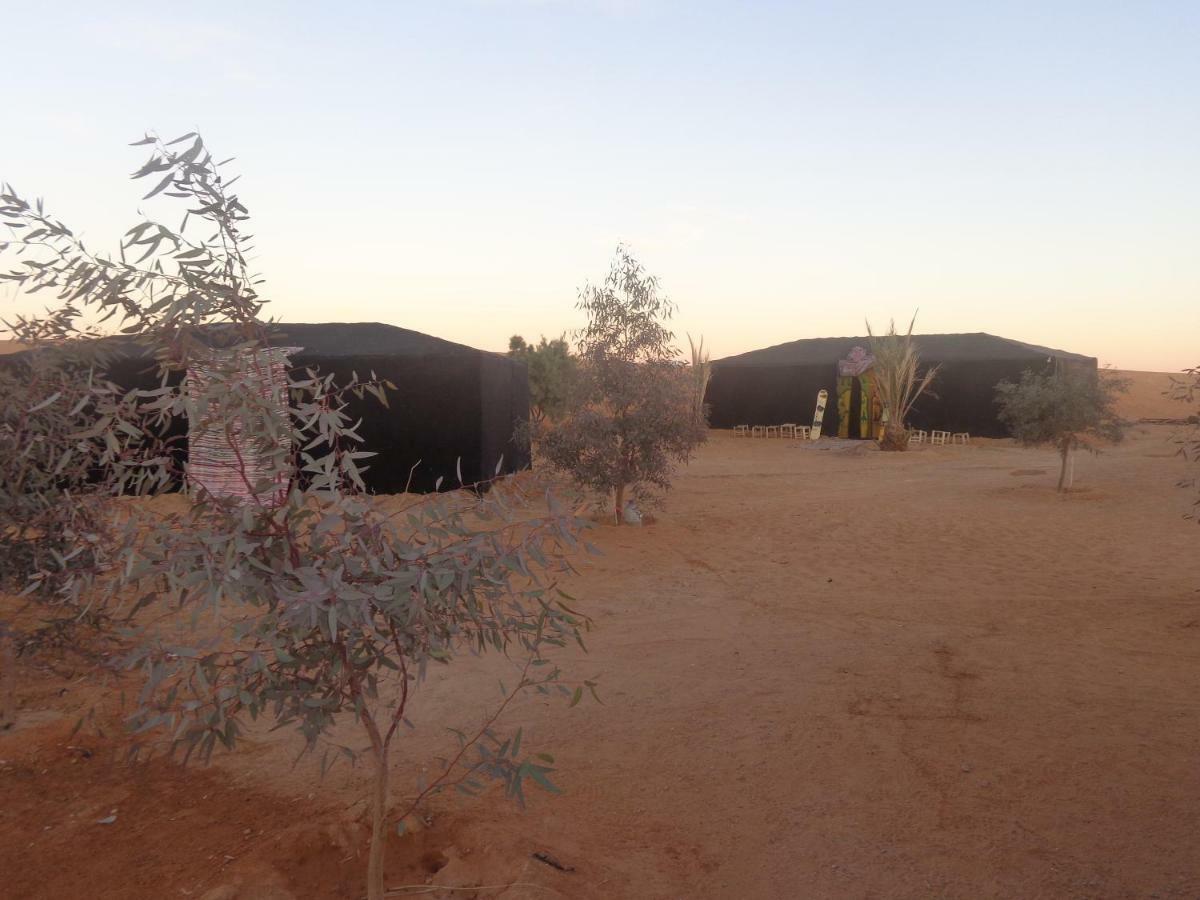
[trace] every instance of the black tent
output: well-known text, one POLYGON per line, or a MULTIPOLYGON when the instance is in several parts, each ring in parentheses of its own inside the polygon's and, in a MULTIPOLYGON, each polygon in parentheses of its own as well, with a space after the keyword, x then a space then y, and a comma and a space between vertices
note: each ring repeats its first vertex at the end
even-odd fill
POLYGON ((464 483, 472 484, 492 478, 498 469, 503 475, 529 467, 529 452, 514 439, 517 427, 529 419, 529 394, 527 366, 500 354, 490 353, 403 328, 377 323, 286 324, 277 325, 272 341, 277 345, 303 348, 290 356, 293 365, 334 374, 336 383, 345 384, 354 371, 363 379, 372 371, 397 386, 388 396, 389 408, 384 408, 373 398, 351 399, 348 413, 363 424, 358 430, 364 440, 364 448, 378 454, 365 462, 370 467, 364 478, 368 488, 377 494, 404 491, 412 469, 412 491, 432 491, 439 477, 444 478, 443 488, 458 487, 458 461, 464 483))
MULTIPOLYGON (((870 349, 869 337, 840 337, 798 340, 714 361, 712 378, 706 394, 712 427, 726 428, 738 425, 811 424, 819 390, 827 390, 829 399, 821 433, 828 435, 846 434, 845 403, 839 411, 839 362, 845 366, 856 348, 870 349)), ((1017 381, 1026 369, 1041 371, 1058 367, 1081 367, 1096 370, 1097 359, 981 333, 914 336, 923 366, 942 366, 931 389, 932 393, 919 398, 907 424, 915 428, 963 431, 979 436, 1000 437, 1008 433, 997 417, 994 386, 1003 379, 1017 381)), ((850 428, 851 436, 869 437, 850 428)))
MULTIPOLYGON (((378 323, 280 323, 273 326, 271 340, 274 346, 302 348, 289 356, 293 370, 315 369, 322 374, 332 374, 337 384, 347 384, 353 372, 365 380, 371 372, 395 384, 386 408, 369 395, 361 399, 349 395, 347 412, 352 420, 360 420, 363 449, 378 454, 363 461, 366 488, 375 493, 398 493, 407 487, 418 492, 432 491, 441 477, 443 490, 458 487, 460 466, 463 483, 474 484, 495 476, 529 468, 529 451, 514 439, 517 427, 529 419, 528 373, 524 364, 500 354, 479 350, 400 327, 378 323)), ((143 347, 120 338, 105 339, 121 345, 119 358, 109 368, 109 378, 126 387, 152 387, 156 382, 154 366, 143 347)), ((186 434, 186 424, 177 424, 177 434, 186 434)))

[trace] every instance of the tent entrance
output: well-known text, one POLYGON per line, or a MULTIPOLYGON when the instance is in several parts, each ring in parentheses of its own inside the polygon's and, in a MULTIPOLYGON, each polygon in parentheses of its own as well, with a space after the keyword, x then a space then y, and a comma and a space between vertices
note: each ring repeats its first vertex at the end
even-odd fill
POLYGON ((873 370, 874 358, 863 347, 854 347, 845 359, 838 361, 838 434, 840 438, 857 439, 877 439, 882 430, 882 406, 877 395, 873 370))
POLYGON ((848 437, 852 439, 859 439, 865 436, 861 434, 863 405, 863 387, 861 378, 851 378, 849 410, 848 415, 848 437))

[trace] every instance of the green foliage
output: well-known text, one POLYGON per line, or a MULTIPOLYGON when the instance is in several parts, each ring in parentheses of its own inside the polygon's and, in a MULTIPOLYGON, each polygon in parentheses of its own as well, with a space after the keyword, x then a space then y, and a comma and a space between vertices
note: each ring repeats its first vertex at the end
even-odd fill
POLYGON ((920 372, 920 358, 912 334, 916 316, 915 312, 906 332, 898 333, 893 319, 886 333, 877 336, 867 321, 872 354, 875 360, 873 368, 876 390, 883 405, 886 423, 880 449, 902 451, 908 448, 907 419, 917 399, 928 390, 938 371, 937 365, 920 372))
POLYGON ((578 372, 566 417, 541 434, 540 452, 550 465, 569 474, 580 487, 613 497, 614 519, 620 524, 627 489, 643 500, 653 501, 670 486, 675 464, 689 459, 695 447, 706 439, 706 428, 694 413, 694 389, 687 368, 681 364, 666 324, 674 312, 673 304, 660 294, 657 278, 648 274, 626 248, 619 245, 605 281, 599 285, 587 285, 580 293, 578 307, 588 315, 588 323, 577 335, 578 372))
POLYGON ((1019 383, 1001 381, 996 388, 1000 420, 1009 427, 1015 439, 1026 446, 1050 444, 1058 449, 1062 462, 1057 490, 1064 491, 1071 454, 1076 447, 1098 453, 1097 441, 1118 442, 1124 437, 1124 423, 1116 411, 1116 397, 1128 389, 1128 381, 1085 369, 1065 368, 1051 373, 1024 372, 1019 383))
POLYGON ((500 739, 490 726, 514 697, 529 691, 573 696, 544 651, 578 640, 589 621, 569 608, 557 582, 577 541, 578 522, 553 501, 502 480, 485 493, 433 494, 392 507, 364 494, 358 465, 369 457, 344 410, 348 393, 385 399, 389 384, 371 375, 339 386, 318 371, 290 373, 284 385, 272 385, 262 362, 272 355, 256 277, 247 268, 246 210, 197 134, 166 142, 148 136, 151 157, 133 177, 157 180, 151 192, 182 201, 188 210, 178 231, 147 219, 126 232, 116 259, 94 254, 67 228, 5 187, 0 220, 21 237, 0 247, 23 259, 3 277, 26 292, 52 290, 62 307, 25 328, 48 330, 71 347, 83 313, 118 322, 122 331, 160 362, 160 387, 123 396, 93 375, 71 388, 76 371, 42 355, 3 384, 14 394, 3 414, 7 450, 32 442, 34 452, 0 465, 6 479, 0 499, 25 517, 7 530, 21 538, 53 532, 54 542, 28 560, 32 584, 53 577, 64 561, 78 560, 69 592, 73 602, 122 617, 131 648, 128 661, 146 680, 130 721, 138 732, 159 737, 186 758, 236 746, 248 718, 295 728, 323 762, 364 751, 330 743, 331 728, 343 720, 359 724, 374 772, 368 890, 371 900, 383 897, 383 843, 389 812, 390 749, 407 722, 411 697, 431 666, 446 665, 461 653, 499 652, 511 658, 516 673, 497 710, 408 804, 401 818, 432 792, 454 785, 472 794, 491 778, 520 800, 527 781, 546 786, 552 770, 500 739), (116 517, 111 497, 155 489, 182 476, 160 434, 183 416, 199 431, 226 435, 244 496, 215 494, 192 482, 186 507, 123 503, 116 517), (89 497, 111 500, 94 518, 108 529, 86 534, 44 518, 48 501, 79 489, 87 481, 89 497), (167 375, 199 360, 212 366, 212 378, 185 387, 167 375))
POLYGON ((535 423, 540 423, 549 418, 552 422, 562 417, 567 410, 577 365, 565 336, 550 341, 543 335, 537 345, 530 345, 518 334, 510 338, 508 355, 526 363, 528 369, 531 398, 531 414, 535 423))

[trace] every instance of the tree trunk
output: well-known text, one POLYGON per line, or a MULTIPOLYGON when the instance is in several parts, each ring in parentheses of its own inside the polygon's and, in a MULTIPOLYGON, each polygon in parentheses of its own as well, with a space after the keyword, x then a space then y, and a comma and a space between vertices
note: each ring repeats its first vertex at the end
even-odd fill
POLYGON ((615 524, 619 526, 623 523, 623 514, 624 500, 626 485, 622 483, 616 486, 614 493, 614 504, 615 524))
POLYGON ((15 655, 13 651, 11 638, 5 635, 0 628, 0 731, 6 730, 14 725, 16 720, 16 708, 14 692, 15 676, 15 655))
POLYGON ((883 434, 880 440, 880 449, 887 451, 904 451, 908 449, 909 439, 909 434, 907 430, 899 425, 895 425, 890 422, 884 426, 883 434))
POLYGON ((1063 492, 1071 448, 1072 438, 1065 438, 1062 443, 1060 450, 1061 458, 1061 465, 1060 474, 1057 487, 1057 492, 1063 492))
POLYGON ((385 851, 387 839, 387 823, 386 819, 389 778, 389 771, 386 747, 378 746, 373 750, 375 766, 372 800, 371 799, 372 829, 368 863, 367 890, 368 900, 384 900, 386 892, 384 874, 385 851))

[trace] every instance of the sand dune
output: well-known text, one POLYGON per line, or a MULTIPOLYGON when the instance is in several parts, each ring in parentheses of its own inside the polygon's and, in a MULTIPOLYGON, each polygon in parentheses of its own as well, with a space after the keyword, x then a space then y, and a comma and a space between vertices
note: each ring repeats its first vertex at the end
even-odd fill
POLYGON ((1118 408, 1122 415, 1130 419, 1183 418, 1200 413, 1200 403, 1187 404, 1171 399, 1167 396, 1173 378, 1182 377, 1182 374, 1125 370, 1117 370, 1112 374, 1130 380, 1131 384, 1128 392, 1119 399, 1118 408))

